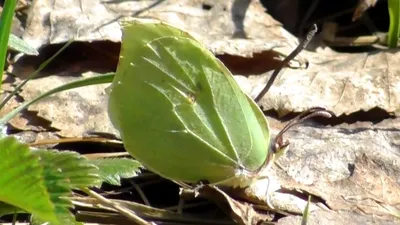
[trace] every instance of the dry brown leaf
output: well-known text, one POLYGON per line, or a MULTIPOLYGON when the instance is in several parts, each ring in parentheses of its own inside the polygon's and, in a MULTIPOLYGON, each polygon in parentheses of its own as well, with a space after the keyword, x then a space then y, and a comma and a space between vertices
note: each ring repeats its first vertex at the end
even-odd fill
MULTIPOLYGON (((366 225, 395 225, 400 223, 395 220, 390 220, 381 218, 378 216, 370 217, 372 216, 367 216, 352 212, 344 211, 336 212, 332 211, 328 211, 318 210, 320 211, 311 212, 307 221, 307 225, 323 225, 327 224, 332 225, 361 225, 359 224, 366 225)), ((289 216, 281 219, 277 222, 277 225, 297 225, 301 224, 302 218, 301 216, 289 216)))
MULTIPOLYGON (((384 109, 388 114, 400 115, 400 68, 398 63, 400 59, 400 53, 396 50, 382 50, 366 53, 339 53, 331 51, 328 47, 323 50, 320 49, 315 52, 305 51, 303 52, 310 65, 308 69, 286 69, 279 75, 271 89, 260 102, 265 110, 275 110, 282 116, 292 112, 301 112, 316 106, 320 107, 324 107, 334 112, 336 116, 347 115, 360 111, 367 111, 377 108, 384 109)), ((243 89, 253 97, 257 95, 265 83, 265 79, 269 77, 269 73, 262 76, 257 75, 251 76, 247 79, 241 78, 237 78, 243 89)))
POLYGON ((36 48, 49 44, 64 43, 70 38, 80 41, 90 41, 108 40, 114 42, 119 42, 121 37, 121 31, 118 20, 124 17, 133 16, 160 19, 186 30, 191 33, 217 54, 228 54, 246 57, 251 57, 254 52, 267 51, 279 45, 287 48, 280 49, 284 54, 288 54, 298 41, 282 28, 281 24, 265 13, 265 9, 259 1, 220 1, 198 0, 144 1, 122 1, 78 0, 70 1, 60 0, 54 1, 47 0, 45 1, 36 1, 32 8, 28 18, 28 22, 23 39, 36 48), (248 37, 243 39, 238 37, 248 37))
MULTIPOLYGON (((43 131, 47 129, 50 121, 45 121, 45 119, 37 117, 35 112, 29 112, 25 111, 20 113, 10 121, 8 131, 13 130, 18 130, 22 131, 26 130, 37 131, 43 131)), ((3 96, 7 96, 16 88, 16 84, 21 81, 17 78, 12 76, 4 73, 2 86, 3 96)), ((17 93, 17 96, 10 99, 7 103, 0 111, 0 117, 4 116, 19 106, 22 102, 17 93)))
POLYGON ((291 133, 287 135, 291 143, 291 148, 286 155, 277 162, 284 168, 285 173, 279 175, 281 188, 289 190, 302 190, 324 199, 329 208, 336 210, 352 210, 370 214, 385 216, 390 215, 390 211, 381 205, 385 205, 400 209, 400 187, 398 177, 400 170, 400 130, 394 131, 367 129, 317 129, 309 127, 300 127, 295 134, 291 133))
MULTIPOLYGON (((113 127, 107 115, 107 95, 104 89, 110 85, 105 84, 103 85, 94 85, 71 90, 55 94, 31 106, 28 111, 37 112, 37 116, 45 119, 51 122, 51 127, 59 130, 58 134, 65 137, 82 137, 88 132, 101 132, 113 134, 118 136, 118 132, 113 127)), ((80 78, 78 77, 56 76, 50 76, 29 81, 23 89, 20 95, 27 101, 51 89, 80 78)), ((83 78, 97 75, 91 73, 83 74, 83 78)))
POLYGON ((363 155, 356 159, 355 169, 349 177, 345 179, 333 182, 319 182, 307 188, 315 193, 319 193, 318 195, 324 199, 331 209, 336 210, 349 210, 356 211, 360 213, 368 215, 391 216, 399 216, 394 214, 392 210, 395 209, 400 210, 400 186, 397 182, 398 177, 391 177, 386 174, 385 167, 389 167, 391 165, 379 165, 364 155, 363 155))

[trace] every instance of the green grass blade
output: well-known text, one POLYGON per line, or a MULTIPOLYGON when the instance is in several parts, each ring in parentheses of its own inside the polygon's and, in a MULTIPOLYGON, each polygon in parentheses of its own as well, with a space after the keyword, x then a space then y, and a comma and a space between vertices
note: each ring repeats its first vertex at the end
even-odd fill
POLYGON ((388 5, 390 21, 389 29, 388 34, 388 44, 389 48, 393 48, 397 47, 398 40, 400 33, 400 1, 398 0, 388 0, 388 5))
POLYGON ((311 195, 309 195, 307 204, 303 212, 303 215, 301 225, 307 225, 308 223, 309 215, 310 211, 309 209, 311 201, 311 195))
POLYGON ((16 51, 23 53, 27 55, 33 55, 35 56, 39 54, 38 51, 23 40, 17 36, 11 33, 9 37, 9 40, 8 47, 13 50, 16 51))
POLYGON ((9 121, 20 112, 28 107, 33 104, 53 94, 72 89, 91 85, 96 85, 100 84, 111 83, 114 77, 114 73, 109 73, 107 74, 103 74, 93 77, 82 79, 65 84, 48 91, 42 94, 31 100, 25 102, 4 116, 0 119, 0 127, 4 126, 9 121))
POLYGON ((3 10, 1 14, 0 21, 0 67, 1 71, 0 76, 0 85, 1 87, 3 73, 8 46, 8 42, 14 15, 14 11, 16 7, 16 0, 6 0, 4 4, 3 10))
POLYGON ((37 74, 41 71, 52 61, 62 52, 74 41, 71 39, 59 50, 52 56, 40 65, 38 69, 27 77, 24 81, 20 84, 2 101, 0 105, 0 109, 4 107, 7 102, 17 93, 18 93, 25 84, 30 80, 36 77, 37 74))

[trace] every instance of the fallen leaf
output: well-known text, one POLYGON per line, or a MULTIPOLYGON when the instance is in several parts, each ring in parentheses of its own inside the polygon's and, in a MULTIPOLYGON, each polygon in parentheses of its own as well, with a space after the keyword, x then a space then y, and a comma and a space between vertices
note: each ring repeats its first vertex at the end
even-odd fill
MULTIPOLYGON (((51 128, 58 130, 59 135, 66 137, 81 137, 90 132, 100 132, 109 133, 119 137, 118 133, 113 127, 108 117, 107 110, 107 105, 108 97, 104 89, 110 85, 105 84, 101 85, 94 85, 75 89, 55 94, 29 107, 29 111, 33 112, 37 112, 37 116, 45 119, 51 122, 51 128)), ((51 76, 49 77, 35 79, 28 82, 20 94, 25 100, 29 100, 51 89, 80 78, 64 76, 51 76)), ((96 74, 88 73, 83 75, 83 77, 97 76, 96 74)))
POLYGON ((284 29, 281 24, 268 15, 259 1, 238 0, 220 1, 199 0, 195 1, 182 0, 164 1, 138 1, 108 2, 97 0, 75 1, 60 1, 54 2, 47 0, 36 3, 29 14, 26 30, 23 37, 25 41, 36 48, 40 48, 46 45, 64 43, 72 38, 77 41, 85 42, 102 41, 121 42, 121 28, 118 22, 124 17, 148 17, 170 23, 189 32, 202 42, 213 52, 218 55, 232 55, 250 58, 255 53, 259 53, 273 49, 283 55, 288 55, 297 44, 297 39, 284 29), (237 37, 238 32, 244 32, 244 37, 237 37))
MULTIPOLYGON (((307 223, 307 225, 319 225, 323 224, 336 225, 344 225, 342 224, 351 225, 357 225, 361 224, 366 225, 395 225, 399 223, 399 222, 395 220, 385 219, 378 216, 372 216, 374 217, 359 214, 357 213, 345 211, 333 212, 335 211, 326 211, 321 210, 315 211, 310 213, 307 223)), ((302 216, 289 216, 278 220, 277 225, 297 225, 301 224, 302 216)))
MULTIPOLYGON (((321 198, 321 202, 333 210, 345 210, 383 216, 391 216, 393 208, 399 210, 400 202, 400 187, 398 177, 400 169, 399 153, 400 145, 400 131, 392 132, 386 130, 364 129, 338 129, 332 128, 318 129, 311 127, 299 127, 296 132, 289 132, 286 137, 291 141, 290 148, 286 155, 277 161, 283 170, 274 167, 277 178, 275 182, 279 188, 275 188, 276 192, 290 194, 305 201, 307 193, 321 198)), ((295 200, 292 205, 298 205, 295 200)), ((265 198, 265 195, 258 198, 265 198)))
MULTIPOLYGON (((377 108, 382 109, 392 115, 400 115, 400 79, 400 68, 397 63, 400 59, 400 53, 396 50, 382 50, 364 53, 336 53, 327 48, 322 50, 320 49, 316 52, 305 51, 303 52, 309 63, 308 69, 292 69, 288 68, 283 70, 269 91, 261 100, 259 104, 266 110, 276 110, 281 117, 291 112, 302 112, 313 107, 323 107, 334 112, 336 116, 347 115, 361 111, 367 111, 377 108)), ((248 79, 239 78, 241 86, 250 96, 255 97, 264 85, 271 73, 264 73, 266 74, 249 76, 248 79)))

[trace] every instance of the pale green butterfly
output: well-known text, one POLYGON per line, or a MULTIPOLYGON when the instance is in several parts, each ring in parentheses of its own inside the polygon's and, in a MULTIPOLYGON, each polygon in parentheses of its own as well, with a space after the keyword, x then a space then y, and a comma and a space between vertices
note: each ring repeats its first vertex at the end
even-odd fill
POLYGON ((195 183, 202 181, 236 187, 247 187, 257 176, 257 172, 270 163, 273 155, 269 153, 270 136, 268 124, 262 112, 254 101, 242 91, 227 68, 208 50, 187 33, 166 23, 152 20, 134 20, 123 23, 123 34, 121 54, 115 77, 110 88, 109 99, 109 115, 113 124, 120 133, 125 147, 130 154, 137 159, 148 169, 166 178, 180 182, 195 183))

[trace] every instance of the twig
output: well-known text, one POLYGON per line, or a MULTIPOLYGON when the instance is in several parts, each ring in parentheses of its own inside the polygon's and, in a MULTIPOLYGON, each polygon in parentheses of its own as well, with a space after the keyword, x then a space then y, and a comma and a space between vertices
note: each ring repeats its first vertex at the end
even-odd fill
POLYGON ((153 222, 148 222, 144 220, 138 216, 133 212, 111 201, 97 193, 85 187, 80 189, 90 196, 98 200, 100 203, 105 205, 106 206, 113 208, 126 217, 135 222, 135 224, 142 225, 155 225, 155 223, 153 222))
POLYGON ((139 195, 142 199, 145 204, 145 205, 150 206, 152 205, 150 203, 146 196, 142 190, 139 185, 138 185, 132 180, 128 181, 130 182, 139 195))

